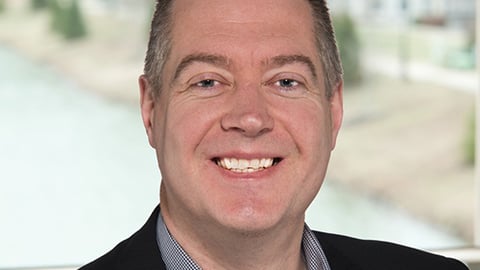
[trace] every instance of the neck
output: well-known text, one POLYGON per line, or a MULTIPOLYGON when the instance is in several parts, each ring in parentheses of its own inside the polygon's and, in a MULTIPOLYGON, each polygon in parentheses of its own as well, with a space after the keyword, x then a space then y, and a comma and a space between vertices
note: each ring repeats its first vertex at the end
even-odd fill
POLYGON ((302 252, 303 220, 288 226, 279 226, 271 230, 260 232, 240 232, 218 226, 206 225, 196 220, 192 220, 190 215, 187 222, 183 222, 174 218, 170 213, 167 205, 162 202, 162 215, 165 223, 171 234, 182 247, 199 266, 204 269, 247 269, 251 270, 256 269, 290 269, 294 270, 301 269, 306 269, 302 252))

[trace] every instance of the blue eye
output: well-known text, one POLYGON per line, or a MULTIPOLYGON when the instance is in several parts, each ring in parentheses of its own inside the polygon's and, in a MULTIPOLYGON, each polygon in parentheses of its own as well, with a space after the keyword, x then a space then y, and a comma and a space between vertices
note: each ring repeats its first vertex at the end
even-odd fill
POLYGON ((218 83, 217 81, 209 79, 205 79, 207 80, 203 80, 195 84, 195 86, 205 88, 211 88, 217 85, 218 83))
POLYGON ((291 79, 282 79, 276 82, 277 85, 283 88, 293 88, 298 86, 299 84, 299 82, 295 80, 291 79))

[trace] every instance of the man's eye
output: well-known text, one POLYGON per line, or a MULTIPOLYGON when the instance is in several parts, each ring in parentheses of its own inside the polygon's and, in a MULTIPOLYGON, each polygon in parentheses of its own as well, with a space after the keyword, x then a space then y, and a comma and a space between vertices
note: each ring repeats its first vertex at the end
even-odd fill
POLYGON ((305 82, 302 78, 297 78, 301 76, 285 74, 278 76, 274 77, 270 82, 274 82, 268 84, 275 93, 281 96, 293 98, 297 97, 301 97, 308 92, 308 89, 305 82))
POLYGON ((299 84, 299 82, 295 80, 291 79, 283 79, 276 82, 277 85, 283 88, 293 88, 298 86, 299 84))
POLYGON ((205 80, 203 80, 195 84, 195 86, 205 88, 211 88, 217 85, 218 83, 217 81, 209 79, 205 80))
POLYGON ((191 82, 188 92, 194 95, 205 97, 210 97, 218 95, 222 93, 225 89, 227 85, 222 80, 208 79, 199 79, 191 82))

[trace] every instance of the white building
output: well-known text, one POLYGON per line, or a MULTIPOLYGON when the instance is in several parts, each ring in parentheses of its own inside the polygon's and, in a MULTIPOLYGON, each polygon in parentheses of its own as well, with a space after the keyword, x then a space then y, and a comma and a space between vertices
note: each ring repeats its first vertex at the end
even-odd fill
POLYGON ((397 23, 407 20, 442 26, 469 27, 474 24, 475 16, 475 0, 329 0, 329 4, 333 12, 346 12, 352 15, 356 20, 386 23, 397 23))

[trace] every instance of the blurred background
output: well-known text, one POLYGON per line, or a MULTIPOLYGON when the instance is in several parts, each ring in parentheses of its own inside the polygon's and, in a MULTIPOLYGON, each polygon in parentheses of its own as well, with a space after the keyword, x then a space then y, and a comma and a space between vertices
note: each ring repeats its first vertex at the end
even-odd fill
MULTIPOLYGON (((0 0, 0 269, 77 266, 92 260, 107 251, 140 227, 158 202, 160 175, 142 125, 138 105, 137 76, 142 73, 153 0, 0 0)), ((323 188, 307 212, 307 222, 312 228, 364 238, 386 240, 433 251, 474 246, 474 221, 480 214, 475 208, 475 104, 478 81, 476 70, 475 0, 329 0, 345 71, 345 119, 323 188)))

